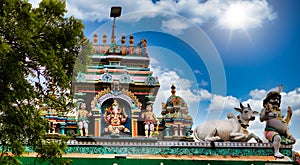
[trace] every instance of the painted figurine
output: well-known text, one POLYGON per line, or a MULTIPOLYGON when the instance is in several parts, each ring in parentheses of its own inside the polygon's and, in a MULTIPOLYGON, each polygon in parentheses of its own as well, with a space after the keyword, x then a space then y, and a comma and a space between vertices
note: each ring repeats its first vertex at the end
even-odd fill
POLYGON ((146 107, 146 112, 142 113, 141 117, 144 119, 145 136, 145 138, 146 138, 150 137, 151 139, 154 129, 154 120, 159 126, 159 121, 156 116, 154 112, 152 110, 152 104, 148 104, 146 107))
POLYGON ((247 129, 249 127, 250 121, 256 120, 254 115, 258 114, 258 112, 253 110, 252 109, 248 103, 245 107, 241 102, 240 104, 240 108, 234 108, 239 114, 235 116, 233 113, 229 112, 227 115, 227 119, 225 120, 219 120, 206 122, 199 125, 198 125, 194 131, 194 137, 198 140, 202 141, 202 140, 211 142, 212 141, 228 141, 243 142, 247 142, 252 138, 253 138, 259 143, 263 142, 262 141, 258 136, 252 133, 249 133, 247 129))
POLYGON ((88 122, 89 124, 88 117, 93 115, 92 114, 92 113, 87 111, 86 108, 86 103, 81 103, 80 108, 80 110, 78 112, 78 125, 80 133, 80 136, 83 136, 84 134, 83 135, 83 130, 84 128, 85 135, 86 136, 88 136, 88 122))
POLYGON ((109 125, 106 129, 105 127, 105 132, 109 132, 113 134, 114 135, 119 135, 120 131, 127 133, 131 131, 123 125, 126 123, 128 116, 125 112, 125 109, 122 110, 119 106, 119 105, 117 101, 118 100, 114 100, 114 102, 109 110, 106 110, 106 111, 103 116, 106 123, 110 124, 109 125))
POLYGON ((261 122, 266 121, 266 126, 264 134, 266 138, 267 139, 271 142, 273 143, 274 151, 274 156, 277 158, 282 158, 285 156, 279 152, 280 145, 283 144, 287 145, 296 143, 296 140, 290 133, 288 129, 288 124, 290 120, 292 115, 292 111, 291 107, 288 107, 287 115, 286 119, 284 119, 281 113, 280 105, 281 101, 281 97, 280 93, 282 89, 282 84, 279 89, 279 92, 273 91, 268 93, 266 97, 263 101, 263 107, 265 107, 261 110, 260 119, 261 122))

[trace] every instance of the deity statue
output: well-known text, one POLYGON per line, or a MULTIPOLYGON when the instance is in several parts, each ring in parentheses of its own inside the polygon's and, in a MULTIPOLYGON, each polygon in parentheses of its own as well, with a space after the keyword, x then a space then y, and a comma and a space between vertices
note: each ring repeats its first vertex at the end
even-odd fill
POLYGON ((93 115, 92 114, 92 113, 87 111, 86 108, 86 103, 81 103, 80 108, 78 112, 78 116, 77 117, 78 121, 78 125, 80 133, 80 136, 83 136, 84 134, 83 135, 83 130, 84 128, 85 135, 86 136, 88 136, 88 122, 89 124, 88 117, 93 115))
POLYGON ((282 158, 285 156, 279 152, 280 145, 283 144, 287 145, 289 144, 293 144, 297 141, 296 140, 290 133, 288 129, 288 124, 290 120, 292 115, 292 111, 291 107, 288 107, 287 113, 287 117, 284 119, 281 113, 280 105, 281 101, 281 97, 280 92, 282 88, 282 86, 280 86, 279 92, 273 91, 268 93, 266 97, 263 101, 263 107, 265 107, 261 110, 260 119, 261 122, 266 121, 266 126, 264 134, 266 138, 267 139, 271 142, 273 143, 274 151, 274 156, 277 158, 282 158))
POLYGON ((152 137, 152 134, 154 130, 154 120, 159 126, 159 121, 156 116, 154 112, 152 110, 152 104, 148 104, 146 107, 146 112, 142 113, 141 118, 145 119, 144 120, 145 136, 145 138, 152 137), (150 129, 150 133, 149 131, 150 129), (148 134, 149 132, 149 136, 148 134))
POLYGON ((112 135, 119 135, 120 131, 123 131, 124 133, 128 133, 131 131, 123 125, 126 123, 128 116, 125 111, 125 109, 121 109, 116 99, 114 101, 110 108, 109 107, 103 115, 104 121, 109 124, 108 127, 103 131, 112 133, 112 135))

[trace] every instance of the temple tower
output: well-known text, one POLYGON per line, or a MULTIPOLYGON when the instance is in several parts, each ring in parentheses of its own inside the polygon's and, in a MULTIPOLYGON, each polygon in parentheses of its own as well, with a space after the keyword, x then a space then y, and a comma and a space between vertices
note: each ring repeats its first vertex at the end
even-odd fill
POLYGON ((152 72, 149 67, 150 58, 147 52, 147 41, 144 39, 134 46, 134 36, 129 34, 129 43, 126 45, 126 37, 123 33, 121 37, 120 44, 113 42, 111 44, 107 44, 107 38, 106 34, 103 34, 102 39, 102 43, 99 43, 98 34, 94 33, 93 46, 92 65, 88 67, 87 72, 79 74, 77 81, 73 83, 73 93, 76 95, 81 95, 80 97, 85 100, 89 111, 93 111, 93 116, 90 125, 89 131, 92 136, 103 136, 105 124, 106 124, 103 120, 103 115, 109 107, 113 104, 113 100, 117 100, 120 106, 129 117, 125 127, 129 128, 133 137, 143 134, 143 130, 138 128, 140 124, 139 117, 141 109, 145 109, 147 98, 146 96, 150 95, 155 98, 159 89, 160 85, 157 77, 154 77, 152 72))
POLYGON ((176 88, 174 84, 172 84, 171 89, 171 95, 164 104, 163 102, 162 105, 162 112, 161 112, 164 130, 162 134, 162 138, 166 140, 182 140, 193 141, 193 139, 191 136, 192 131, 191 130, 193 122, 192 118, 189 114, 187 103, 185 101, 182 97, 176 95, 176 88))

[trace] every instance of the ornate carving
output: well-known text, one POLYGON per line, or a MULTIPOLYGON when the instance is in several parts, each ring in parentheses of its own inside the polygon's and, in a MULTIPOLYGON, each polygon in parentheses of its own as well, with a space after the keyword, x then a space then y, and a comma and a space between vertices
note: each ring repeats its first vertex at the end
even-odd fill
POLYGON ((78 82, 86 82, 86 78, 84 73, 80 72, 79 74, 78 72, 77 81, 78 82))
POLYGON ((155 78, 156 77, 150 76, 149 75, 146 79, 145 84, 149 85, 153 85, 157 84, 157 82, 155 78))
POLYGON ((109 72, 107 69, 105 75, 104 73, 101 79, 102 82, 112 82, 113 81, 112 76, 109 72))
POLYGON ((110 88, 107 88, 103 90, 96 95, 93 100, 93 103, 97 103, 98 100, 103 96, 109 93, 110 93, 110 88))
POLYGON ((123 94, 128 96, 134 101, 136 105, 139 105, 140 104, 137 97, 131 92, 123 88, 122 91, 123 94))
MULTIPOLYGON (((65 153, 98 154, 135 154, 168 155, 198 155, 215 156, 219 155, 224 156, 269 156, 273 155, 273 148, 218 148, 196 147, 166 147, 160 146, 162 147, 134 146, 100 146, 102 145, 96 146, 76 146, 68 146, 65 153)), ((292 156, 292 150, 285 148, 280 151, 286 156, 292 156)))
POLYGON ((126 72, 128 71, 126 71, 121 75, 120 80, 120 82, 123 83, 130 83, 131 81, 130 75, 126 72))

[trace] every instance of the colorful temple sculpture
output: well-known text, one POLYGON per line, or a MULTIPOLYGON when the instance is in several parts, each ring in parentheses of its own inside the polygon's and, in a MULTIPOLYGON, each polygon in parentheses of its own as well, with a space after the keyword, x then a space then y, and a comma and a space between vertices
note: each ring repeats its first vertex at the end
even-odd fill
POLYGON ((93 37, 93 47, 92 64, 85 73, 79 73, 76 82, 73 82, 73 92, 75 96, 74 100, 77 106, 72 113, 61 115, 57 114, 53 111, 46 109, 42 112, 44 117, 48 120, 52 128, 48 134, 60 134, 95 137, 134 137, 138 138, 145 137, 149 137, 164 140, 175 140, 194 141, 191 136, 193 120, 188 111, 188 106, 184 99, 176 95, 176 88, 172 83, 171 90, 172 94, 162 106, 161 116, 156 116, 153 112, 153 105, 160 86, 158 78, 153 76, 153 72, 149 69, 150 58, 147 52, 147 42, 144 38, 135 46, 133 34, 129 36, 129 44, 126 46, 126 37, 122 34, 121 41, 121 45, 117 45, 113 39, 111 44, 107 44, 107 37, 104 33, 102 37, 102 44, 98 44, 98 35, 95 33, 93 37))
POLYGON ((292 115, 292 108, 289 106, 287 109, 287 116, 284 120, 284 117, 280 108, 281 100, 281 95, 280 93, 282 89, 282 85, 280 85, 278 93, 277 91, 272 91, 268 93, 266 97, 263 101, 263 107, 265 107, 261 110, 260 117, 260 121, 262 122, 266 121, 266 125, 264 133, 265 137, 269 142, 273 143, 274 149, 274 156, 277 158, 284 158, 284 156, 280 151, 280 147, 282 144, 285 145, 291 145, 296 143, 296 138, 293 137, 288 128, 288 125, 291 119, 292 115))
POLYGON ((152 76, 153 73, 149 67, 150 58, 147 52, 147 44, 146 40, 142 40, 136 45, 134 45, 134 38, 131 34, 129 37, 129 43, 127 46, 125 34, 121 36, 121 44, 117 45, 113 39, 111 44, 107 44, 107 37, 104 33, 102 37, 102 43, 98 44, 98 36, 95 32, 93 42, 92 66, 88 66, 87 73, 80 73, 76 82, 73 83, 73 92, 77 96, 77 99, 83 100, 87 104, 88 110, 92 112, 92 114, 89 118, 89 136, 101 137, 106 135, 119 136, 126 136, 133 137, 144 136, 144 130, 143 121, 140 119, 142 111, 146 108, 147 96, 152 96, 154 100, 160 86, 157 77, 152 76))
POLYGON ((189 115, 188 106, 184 99, 179 96, 176 95, 176 87, 172 83, 171 90, 172 95, 167 99, 166 103, 162 103, 162 112, 161 112, 163 124, 164 131, 162 135, 161 135, 164 140, 180 140, 193 141, 193 138, 191 137, 192 131, 191 129, 193 124, 193 120, 191 116, 189 115))

